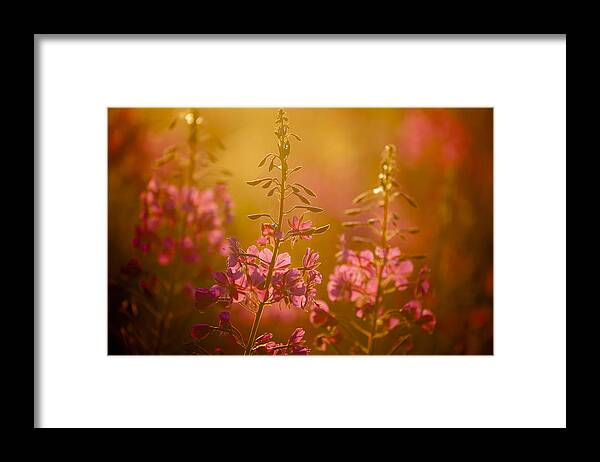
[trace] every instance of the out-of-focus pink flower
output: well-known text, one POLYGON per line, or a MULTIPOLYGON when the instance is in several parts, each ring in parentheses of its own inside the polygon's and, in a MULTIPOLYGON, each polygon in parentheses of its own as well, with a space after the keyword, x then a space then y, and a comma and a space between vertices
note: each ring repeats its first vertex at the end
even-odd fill
POLYGON ((338 328, 333 328, 329 334, 321 334, 316 337, 314 343, 317 349, 321 351, 326 351, 329 345, 337 345, 342 341, 343 337, 341 333, 338 328))
POLYGON ((203 340, 207 338, 210 333, 211 329, 209 325, 207 324, 196 324, 192 326, 191 331, 191 335, 194 339, 199 340, 203 340))
POLYGON ((413 110, 409 111, 402 125, 398 142, 400 150, 406 154, 406 160, 416 162, 425 157, 433 157, 442 165, 448 167, 452 166, 459 162, 469 148, 470 140, 463 124, 448 109, 413 110))
POLYGON ((378 247, 375 252, 378 257, 385 260, 385 266, 383 272, 383 277, 393 280, 395 285, 398 290, 406 290, 409 283, 408 277, 413 273, 414 266, 411 260, 401 260, 401 250, 395 247, 384 249, 378 247))
POLYGON ((160 265, 166 265, 170 264, 175 255, 175 242, 171 236, 168 236, 163 239, 162 245, 162 249, 158 256, 158 261, 160 265))
POLYGON ((359 277, 355 269, 347 265, 339 265, 334 268, 334 272, 330 275, 327 287, 328 294, 330 301, 353 301, 358 297, 359 277))
POLYGON ((363 319, 367 314, 368 315, 374 311, 374 305, 372 304, 368 304, 357 307, 355 310, 355 313, 356 317, 363 319))
POLYGON ((423 330, 430 334, 432 334, 437 322, 436 317, 430 310, 424 309, 421 314, 421 316, 418 323, 423 330))
POLYGON ((338 262, 346 262, 348 259, 349 253, 351 252, 347 244, 347 239, 345 234, 341 234, 339 238, 338 249, 339 249, 337 253, 336 254, 336 258, 338 262))
POLYGON ((422 305, 420 301, 416 299, 413 299, 406 303, 403 307, 401 311, 410 321, 415 321, 421 318, 422 312, 422 305))
POLYGON ((321 300, 319 300, 314 303, 312 308, 310 312, 309 319, 312 324, 317 327, 324 326, 336 321, 330 314, 330 310, 328 304, 321 300))
POLYGON ((138 259, 134 258, 130 258, 127 264, 121 267, 121 272, 125 275, 130 278, 135 278, 141 275, 142 269, 138 259))
POLYGON ((135 227, 132 242, 133 247, 143 253, 154 252, 157 263, 162 266, 172 265, 177 258, 188 264, 196 264, 205 256, 217 251, 222 247, 224 236, 224 226, 228 219, 226 215, 231 212, 230 198, 224 184, 202 190, 195 187, 178 186, 155 176, 148 183, 145 190, 140 194, 140 207, 139 220, 135 227), (184 232, 179 239, 174 237, 180 234, 182 223, 184 232))
POLYGON ((217 303, 220 295, 220 291, 218 286, 214 286, 210 288, 196 288, 194 294, 195 308, 201 311, 210 307, 217 303))
POLYGON ((385 326, 388 331, 390 331, 397 327, 400 323, 400 319, 399 318, 394 316, 391 316, 385 319, 385 326))
POLYGON ((419 272, 418 281, 418 289, 422 295, 426 295, 430 289, 429 276, 430 270, 428 266, 424 265, 419 272))
POLYGON ((363 250, 359 252, 349 251, 347 257, 347 263, 355 268, 360 269, 362 274, 364 278, 371 278, 376 276, 376 267, 374 261, 374 255, 372 251, 368 250, 363 250))
POLYGON ((228 311, 221 311, 218 316, 219 319, 221 324, 224 324, 229 323, 230 319, 230 312, 228 311))
POLYGON ((139 285, 140 289, 145 292, 148 296, 153 296, 156 289, 158 285, 158 279, 156 275, 152 275, 147 278, 140 280, 139 285))
POLYGON ((475 309, 471 312, 468 319, 469 325, 472 329, 481 329, 491 322, 492 318, 492 309, 488 306, 484 306, 475 309))

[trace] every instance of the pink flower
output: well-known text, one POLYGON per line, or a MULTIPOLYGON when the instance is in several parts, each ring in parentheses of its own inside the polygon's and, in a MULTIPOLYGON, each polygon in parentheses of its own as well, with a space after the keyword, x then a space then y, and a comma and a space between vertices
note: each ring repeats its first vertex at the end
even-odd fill
POLYGON ((305 345, 304 337, 305 333, 305 330, 301 328, 296 328, 290 337, 288 341, 288 346, 287 353, 295 355, 306 355, 311 351, 305 345))
POLYGON ((336 254, 336 258, 338 262, 346 262, 348 258, 350 252, 349 248, 347 244, 347 239, 346 237, 343 233, 339 238, 339 242, 338 247, 339 251, 336 254))
POLYGON ((228 311, 221 311, 218 316, 220 323, 221 327, 228 325, 230 320, 230 312, 228 311))
POLYGON ((257 245, 264 246, 269 244, 269 238, 264 236, 259 238, 256 241, 257 245))
POLYGON ((406 290, 409 283, 408 276, 412 273, 413 269, 413 263, 409 260, 404 260, 395 265, 392 271, 395 285, 398 290, 406 290))
POLYGON ((330 275, 327 287, 328 294, 330 301, 355 301, 360 295, 359 287, 360 285, 360 276, 353 267, 346 265, 339 265, 334 268, 334 273, 330 275))
POLYGON ((422 312, 422 305, 419 300, 413 299, 406 303, 403 307, 401 311, 410 321, 415 321, 421 318, 422 312))
POLYGON ((395 328, 399 325, 400 325, 400 319, 394 316, 391 316, 385 319, 385 328, 389 331, 393 330, 395 328))
POLYGON ((196 288, 194 294, 195 308, 199 310, 203 310, 212 306, 218 301, 220 294, 220 290, 219 286, 214 286, 210 288, 196 288))
POLYGON ((421 314, 421 316, 418 323, 423 330, 430 334, 432 334, 437 322, 435 315, 428 309, 424 309, 421 314))
POLYGON ((337 345, 342 341, 343 337, 340 331, 336 327, 328 334, 321 334, 316 337, 314 343, 317 349, 321 351, 326 351, 329 345, 337 345))
POLYGON ((369 250, 363 250, 357 253, 352 251, 348 251, 347 259, 347 263, 350 265, 360 269, 363 273, 366 278, 372 278, 376 276, 376 267, 374 261, 374 257, 373 253, 369 250))
POLYGON ((297 269, 291 269, 283 273, 279 273, 274 275, 272 283, 273 287, 273 301, 285 300, 288 305, 292 305, 296 307, 302 307, 302 299, 306 291, 306 287, 300 271, 297 269))
POLYGON ((373 312, 374 310, 374 305, 370 304, 366 304, 364 305, 356 308, 355 313, 356 317, 363 319, 365 316, 373 312))
POLYGON ((430 290, 429 275, 430 271, 429 267, 427 265, 423 266, 419 272, 419 276, 418 289, 422 295, 426 295, 429 291, 430 290))
POLYGON ((397 290, 406 290, 409 283, 408 277, 412 273, 414 268, 413 263, 409 260, 404 260, 400 259, 401 255, 401 250, 395 247, 384 249, 378 247, 375 252, 378 257, 382 259, 385 257, 385 265, 383 273, 383 277, 393 280, 397 290))
POLYGON ((234 237, 230 237, 232 238, 227 239, 228 244, 227 249, 227 254, 228 256, 227 261, 227 265, 229 268, 233 268, 237 266, 240 260, 240 254, 244 252, 240 245, 238 240, 234 237))
POLYGON ((302 328, 296 328, 290 337, 288 343, 290 345, 296 345, 302 343, 304 335, 305 335, 305 330, 302 328))
POLYGON ((298 239, 307 240, 312 239, 312 235, 310 235, 309 231, 312 227, 312 221, 303 221, 303 216, 299 217, 293 216, 291 221, 288 220, 290 231, 294 234, 291 240, 292 246, 298 239))
POLYGON ((255 343, 255 345, 259 345, 270 342, 272 340, 273 336, 273 334, 271 333, 265 333, 256 338, 255 343))
MULTIPOLYGON (((286 271, 291 264, 291 256, 287 253, 280 253, 277 257, 274 267, 274 273, 286 271)), ((261 260, 261 266, 267 271, 273 257, 273 253, 270 249, 266 248, 259 252, 259 256, 261 260)))
POLYGON ((234 301, 239 301, 242 297, 240 290, 244 288, 240 286, 236 283, 244 274, 240 272, 235 272, 229 267, 226 273, 220 272, 213 273, 213 276, 216 281, 218 286, 223 289, 223 295, 230 297, 234 301))
POLYGON ((277 231, 277 226, 273 223, 262 223, 261 228, 261 233, 262 237, 257 240, 257 244, 261 245, 265 245, 269 244, 273 240, 282 238, 282 233, 279 231, 277 231))
POLYGON ((337 323, 336 321, 330 313, 329 307, 323 300, 317 300, 314 304, 310 312, 309 319, 311 323, 316 327, 324 326, 337 323))
POLYGON ((265 354, 270 353, 270 351, 275 344, 275 342, 272 342, 273 334, 271 333, 265 333, 256 338, 253 348, 254 354, 265 354))
POLYGON ((318 253, 310 248, 307 248, 305 254, 303 258, 303 267, 308 270, 314 269, 320 265, 319 258, 320 258, 318 253))

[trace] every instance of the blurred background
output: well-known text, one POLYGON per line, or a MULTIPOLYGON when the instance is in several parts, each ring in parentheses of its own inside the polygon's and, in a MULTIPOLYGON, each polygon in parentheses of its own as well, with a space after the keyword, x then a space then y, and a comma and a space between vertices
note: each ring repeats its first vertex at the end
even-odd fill
MULTIPOLYGON (((313 225, 331 224, 329 232, 284 248, 292 255, 292 261, 299 265, 307 246, 318 250, 321 256, 320 270, 324 277, 318 297, 326 300, 327 278, 334 268, 339 234, 349 231, 340 226, 347 218, 342 211, 352 207, 352 199, 361 192, 376 185, 381 151, 386 144, 395 144, 397 148, 398 181, 419 206, 415 209, 398 200, 395 209, 404 225, 418 227, 421 231, 399 245, 408 254, 425 254, 431 271, 432 301, 438 322, 435 333, 415 340, 414 354, 493 354, 493 110, 489 108, 443 109, 393 108, 286 108, 292 132, 302 137, 302 142, 292 142, 290 166, 303 165, 295 180, 309 186, 319 197, 312 202, 325 209, 324 213, 312 215, 313 225)), ((137 347, 123 338, 137 331, 147 330, 149 336, 158 335, 162 325, 150 316, 143 320, 143 305, 132 301, 123 268, 136 253, 131 243, 140 211, 140 195, 151 178, 155 162, 170 145, 187 142, 188 128, 184 123, 171 128, 172 121, 188 109, 138 108, 115 108, 108 111, 109 239, 109 354, 149 354, 158 352, 141 342, 137 347)), ((276 151, 276 139, 273 133, 277 108, 197 108, 206 128, 219 142, 213 153, 220 172, 213 181, 226 183, 233 203, 233 220, 225 226, 226 236, 236 236, 244 248, 254 243, 260 235, 260 223, 246 219, 247 214, 260 212, 277 213, 277 199, 265 197, 265 190, 248 186, 245 181, 266 176, 266 167, 258 169, 257 164, 267 153, 276 151)), ((191 299, 186 296, 182 281, 181 291, 163 328, 169 331, 160 354, 186 354, 191 324, 203 322, 214 323, 218 312, 195 312, 191 299)), ((273 332, 277 339, 285 340, 296 326, 305 328, 309 339, 315 333, 306 313, 296 310, 266 309, 259 332, 273 332)), ((211 286, 210 271, 225 270, 225 259, 216 253, 204 257, 201 274, 194 274, 188 282, 198 287, 211 286)), ((246 337, 253 317, 243 309, 233 310, 232 319, 246 337)), ((227 349, 228 337, 218 337, 209 341, 207 349, 217 352, 227 349)))

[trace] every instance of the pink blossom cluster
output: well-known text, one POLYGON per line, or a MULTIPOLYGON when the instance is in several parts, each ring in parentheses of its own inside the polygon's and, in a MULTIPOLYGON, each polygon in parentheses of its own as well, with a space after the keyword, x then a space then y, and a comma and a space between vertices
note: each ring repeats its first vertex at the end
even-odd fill
POLYGON ((232 201, 225 185, 221 184, 201 190, 195 187, 180 186, 154 178, 149 181, 146 188, 140 195, 141 209, 132 244, 143 254, 153 254, 160 265, 166 266, 173 263, 178 254, 185 263, 196 264, 201 260, 202 256, 219 250, 223 246, 225 236, 224 225, 232 221, 232 201))
POLYGON ((378 290, 379 276, 379 265, 383 265, 381 272, 381 284, 384 289, 393 285, 397 291, 405 291, 408 287, 409 282, 408 278, 414 270, 412 261, 403 258, 400 249, 396 247, 389 247, 385 249, 376 246, 375 252, 368 250, 355 251, 347 248, 345 244, 345 238, 342 236, 342 250, 338 255, 338 260, 341 264, 336 266, 329 278, 327 289, 329 298, 332 302, 339 301, 352 302, 356 307, 356 316, 362 318, 375 305, 378 290))
POLYGON ((427 307, 426 297, 430 293, 429 268, 424 265, 414 277, 414 263, 396 247, 375 247, 374 251, 368 250, 350 250, 346 244, 346 239, 342 235, 340 250, 337 255, 338 264, 330 275, 327 287, 327 291, 330 302, 345 302, 353 305, 358 324, 349 320, 343 322, 324 300, 316 300, 312 305, 309 318, 312 325, 321 331, 314 339, 314 347, 320 351, 326 351, 329 347, 341 354, 342 342, 350 345, 349 352, 354 354, 367 353, 367 349, 356 339, 356 335, 372 335, 377 334, 379 338, 395 331, 399 334, 400 345, 405 352, 412 350, 412 336, 408 333, 413 326, 432 335, 436 322, 435 314, 427 307), (408 296, 403 304, 386 299, 384 294, 406 292, 408 296), (377 329, 369 333, 368 328, 375 317, 377 329), (351 327, 358 329, 355 334, 348 336, 346 331, 351 327))
POLYGON ((296 328, 289 338, 287 342, 283 343, 278 343, 272 340, 274 335, 271 333, 266 333, 258 337, 255 341, 253 351, 256 354, 279 355, 307 355, 310 353, 310 349, 306 345, 306 341, 304 340, 305 330, 301 328, 296 328))
POLYGON ((281 307, 308 309, 313 305, 317 292, 317 287, 322 281, 322 274, 316 269, 319 265, 319 254, 312 249, 307 248, 300 268, 291 268, 291 256, 286 252, 279 254, 274 264, 271 283, 267 293, 265 286, 268 274, 268 270, 273 258, 273 251, 268 248, 259 249, 255 244, 243 250, 236 238, 229 238, 227 266, 225 271, 213 273, 213 277, 216 283, 211 288, 198 288, 195 292, 195 305, 197 309, 202 310, 206 309, 220 301, 228 305, 235 303, 239 304, 254 312, 263 300, 267 304, 277 304, 281 307))

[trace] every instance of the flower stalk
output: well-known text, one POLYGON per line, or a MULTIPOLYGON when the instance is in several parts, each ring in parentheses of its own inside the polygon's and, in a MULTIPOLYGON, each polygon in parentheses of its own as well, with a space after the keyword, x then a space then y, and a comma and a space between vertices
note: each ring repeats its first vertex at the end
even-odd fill
POLYGON ((256 354, 308 354, 311 350, 304 346, 304 330, 297 327, 287 344, 278 344, 272 340, 272 334, 266 333, 258 336, 261 320, 267 307, 277 304, 281 307, 292 307, 308 310, 313 306, 317 292, 317 287, 322 281, 322 275, 315 269, 320 265, 318 253, 308 247, 301 266, 292 269, 290 253, 280 251, 283 244, 289 240, 292 246, 299 240, 311 240, 313 236, 328 231, 329 225, 313 227, 312 221, 303 219, 305 214, 323 212, 322 208, 311 205, 311 201, 307 196, 313 198, 317 195, 309 188, 297 182, 290 184, 289 177, 302 167, 289 168, 290 138, 301 141, 297 135, 291 133, 285 111, 279 110, 276 121, 277 153, 269 153, 258 163, 259 168, 266 164, 269 172, 279 168, 280 174, 247 181, 247 185, 267 190, 266 196, 271 198, 277 191, 278 211, 275 219, 271 214, 262 212, 248 215, 249 220, 267 219, 261 223, 261 237, 244 251, 235 237, 230 238, 226 271, 212 274, 217 283, 209 289, 196 288, 196 308, 202 310, 217 304, 217 300, 227 300, 225 307, 227 311, 235 304, 251 311, 254 317, 249 334, 244 341, 229 319, 229 311, 220 312, 227 315, 227 322, 222 322, 219 328, 202 324, 192 328, 192 336, 200 341, 209 333, 218 329, 231 333, 246 356, 256 354), (286 220, 290 228, 284 231, 284 218, 296 210, 303 210, 301 217, 295 215, 286 220), (286 210, 286 203, 295 198, 301 202, 286 210))
MULTIPOLYGON (((253 322, 244 353, 244 355, 250 355, 256 339, 257 334, 264 308, 269 296, 269 290, 271 286, 272 279, 275 263, 279 254, 279 249, 282 239, 276 233, 274 240, 273 256, 270 263, 265 283, 265 294, 263 299, 260 303, 253 322)), ((287 164, 282 146, 285 146, 284 141, 278 133, 278 146, 279 158, 281 165, 279 208, 277 223, 277 229, 281 231, 284 213, 285 193, 286 186, 287 164)))
POLYGON ((371 210, 376 212, 370 217, 341 223, 346 228, 362 228, 376 236, 352 236, 352 241, 362 246, 360 250, 351 250, 344 234, 340 240, 340 250, 336 255, 338 263, 330 277, 327 288, 330 301, 349 303, 354 306, 356 318, 351 320, 337 313, 322 300, 318 300, 311 314, 311 321, 315 326, 324 328, 327 333, 318 337, 316 347, 325 352, 329 344, 338 352, 342 341, 340 327, 350 336, 343 340, 353 354, 376 354, 375 341, 386 338, 387 342, 394 342, 388 354, 407 352, 412 348, 412 329, 417 327, 431 334, 435 326, 435 316, 430 310, 423 307, 424 298, 429 293, 428 269, 425 265, 419 272, 416 281, 408 279, 414 271, 413 260, 420 259, 420 255, 415 256, 405 255, 392 241, 398 237, 406 240, 406 234, 413 234, 419 231, 417 227, 407 227, 399 222, 400 218, 392 209, 393 200, 402 197, 411 207, 417 207, 415 201, 402 190, 394 177, 396 164, 395 159, 396 151, 394 145, 386 145, 383 151, 377 185, 358 195, 353 202, 354 207, 346 210, 346 214, 354 217, 371 210), (394 300, 393 307, 386 305, 385 297, 393 294, 397 296, 412 287, 411 299, 400 308, 396 308, 398 301, 394 300))

